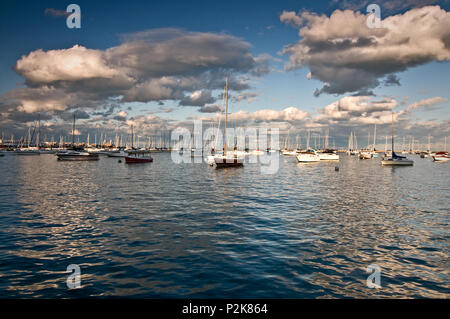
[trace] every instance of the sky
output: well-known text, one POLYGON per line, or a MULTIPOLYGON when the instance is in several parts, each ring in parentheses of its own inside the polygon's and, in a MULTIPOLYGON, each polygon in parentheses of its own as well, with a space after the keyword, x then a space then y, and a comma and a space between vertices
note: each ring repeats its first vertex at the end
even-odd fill
POLYGON ((372 1, 356 0, 332 1, 132 1, 3 1, 0 15, 0 38, 3 46, 0 52, 0 132, 7 140, 11 134, 20 139, 41 118, 42 135, 56 140, 71 133, 70 121, 75 111, 80 139, 102 133, 112 137, 116 134, 127 134, 132 124, 142 137, 168 132, 179 126, 191 127, 193 119, 201 119, 209 123, 223 117, 223 91, 226 74, 230 77, 230 117, 233 126, 279 128, 282 134, 298 135, 304 139, 308 129, 315 135, 324 135, 327 129, 337 146, 346 146, 350 132, 355 132, 363 145, 376 123, 380 147, 390 133, 391 115, 394 111, 396 137, 409 139, 413 137, 420 143, 427 143, 429 134, 437 148, 443 147, 444 136, 449 136, 450 112, 450 1, 387 0, 375 2, 380 8, 381 24, 368 23, 367 7, 372 1), (81 8, 81 28, 68 28, 66 7, 73 2, 81 8))

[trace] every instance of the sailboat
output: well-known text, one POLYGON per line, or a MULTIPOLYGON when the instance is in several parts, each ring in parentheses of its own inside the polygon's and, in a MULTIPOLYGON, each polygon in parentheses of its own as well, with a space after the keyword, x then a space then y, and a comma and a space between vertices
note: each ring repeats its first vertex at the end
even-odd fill
POLYGON ((308 130, 307 143, 307 145, 306 150, 302 151, 297 154, 296 158, 299 163, 310 162, 320 162, 320 158, 318 154, 315 150, 310 149, 310 130, 308 130))
POLYGON ((371 159, 373 154, 372 155, 372 151, 370 151, 370 130, 368 133, 368 141, 367 148, 361 150, 359 155, 359 159, 363 160, 367 159, 371 159))
POLYGON ((400 156, 395 153, 394 148, 394 116, 392 112, 392 153, 391 157, 381 159, 383 160, 381 161, 382 165, 399 166, 409 166, 413 165, 413 161, 408 159, 404 156, 400 156))
POLYGON ((325 137, 325 141, 324 150, 323 150, 319 152, 318 153, 320 160, 339 160, 339 154, 337 154, 336 150, 330 149, 329 148, 329 129, 327 129, 327 132, 325 137))
POLYGON ((147 150, 137 149, 134 148, 134 137, 133 126, 131 126, 132 135, 131 138, 132 146, 131 150, 127 150, 128 155, 126 156, 125 157, 125 162, 128 164, 140 163, 144 163, 153 162, 153 158, 149 155, 150 151, 147 150))
POLYGON ((373 158, 378 158, 379 156, 376 150, 376 123, 374 126, 374 133, 373 146, 372 151, 371 153, 373 158))
POLYGON ((221 154, 214 155, 214 161, 216 168, 235 167, 242 167, 244 162, 244 157, 240 154, 236 152, 228 152, 227 147, 227 133, 228 111, 228 76, 226 76, 225 98, 226 102, 225 116, 224 135, 224 151, 223 155, 221 154))
POLYGON ((39 137, 40 123, 40 119, 39 121, 39 128, 38 133, 36 139, 36 146, 31 148, 30 144, 31 144, 35 134, 36 128, 36 123, 35 125, 32 136, 30 138, 30 129, 28 130, 27 147, 21 147, 17 149, 13 152, 17 155, 40 155, 39 146, 39 137))
POLYGON ((94 161, 99 160, 99 155, 85 151, 83 147, 76 147, 74 138, 75 132, 75 120, 76 122, 75 111, 74 114, 73 120, 72 137, 72 144, 71 148, 67 149, 67 150, 56 153, 57 159, 61 161, 94 161))

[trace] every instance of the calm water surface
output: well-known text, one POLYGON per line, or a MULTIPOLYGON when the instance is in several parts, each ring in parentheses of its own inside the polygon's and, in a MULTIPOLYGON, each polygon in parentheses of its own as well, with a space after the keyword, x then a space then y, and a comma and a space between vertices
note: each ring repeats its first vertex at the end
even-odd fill
POLYGON ((296 164, 294 157, 280 157, 280 169, 276 175, 261 175, 258 164, 248 164, 244 168, 216 170, 204 164, 173 164, 168 153, 154 154, 154 163, 141 165, 127 165, 115 159, 103 157, 97 162, 59 162, 54 155, 24 157, 9 155, 0 158, 0 297, 83 297, 98 296, 161 297, 300 298, 351 297, 450 297, 449 251, 450 163, 437 163, 414 156, 414 167, 381 167, 379 159, 364 161, 342 155, 339 163, 296 164), (69 264, 78 264, 81 268, 81 289, 69 290, 66 285, 67 276, 66 269, 69 264), (374 263, 381 267, 381 289, 368 289, 366 267, 374 263))

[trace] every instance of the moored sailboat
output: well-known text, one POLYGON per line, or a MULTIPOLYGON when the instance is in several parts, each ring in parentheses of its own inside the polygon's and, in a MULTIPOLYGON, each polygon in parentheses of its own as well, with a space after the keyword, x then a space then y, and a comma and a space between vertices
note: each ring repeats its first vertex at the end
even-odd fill
POLYGON ((299 163, 319 162, 321 161, 320 157, 316 151, 309 149, 304 151, 299 152, 296 158, 299 163))
POLYGON ((132 134, 131 140, 132 142, 132 149, 125 152, 129 153, 125 156, 125 162, 128 164, 140 163, 144 163, 153 162, 153 158, 149 155, 150 151, 146 150, 134 149, 134 139, 133 126, 131 126, 132 134))
POLYGON ((244 162, 244 157, 240 154, 236 152, 228 152, 227 147, 227 131, 228 109, 228 75, 226 78, 225 96, 226 102, 225 116, 224 135, 224 150, 223 154, 214 155, 214 161, 216 168, 237 167, 242 167, 244 162))
POLYGON ((383 158, 381 162, 383 164, 381 165, 398 166, 409 166, 413 165, 414 161, 410 160, 404 156, 400 156, 395 153, 394 148, 394 123, 393 112, 392 115, 392 152, 391 157, 385 158, 383 158))
POLYGON ((99 156, 98 154, 90 153, 84 150, 84 148, 75 146, 74 136, 75 132, 75 123, 76 119, 75 117, 75 113, 74 113, 72 133, 72 145, 69 149, 62 151, 56 153, 57 159, 61 161, 94 161, 99 160, 99 156))

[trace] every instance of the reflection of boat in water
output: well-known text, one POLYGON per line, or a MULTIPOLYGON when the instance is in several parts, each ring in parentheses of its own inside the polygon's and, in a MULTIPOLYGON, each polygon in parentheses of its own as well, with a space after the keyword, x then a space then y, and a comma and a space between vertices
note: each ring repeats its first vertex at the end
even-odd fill
POLYGON ((224 150, 223 154, 214 155, 214 161, 216 168, 235 167, 242 167, 244 163, 244 156, 237 152, 227 152, 227 131, 228 109, 228 76, 226 77, 225 96, 226 103, 225 114, 224 137, 224 150))
POLYGON ((393 112, 392 115, 392 152, 391 157, 387 158, 383 158, 381 162, 383 164, 381 165, 392 166, 409 166, 413 165, 414 161, 410 160, 404 156, 400 156, 395 153, 394 148, 394 125, 393 112))
POLYGON ((253 155, 258 156, 266 154, 263 152, 265 151, 258 150, 260 149, 256 149, 251 151, 250 150, 249 155, 253 155))
POLYGON ((450 161, 450 154, 447 152, 441 151, 443 152, 438 152, 433 155, 432 157, 434 161, 450 161))
POLYGON ((308 151, 303 151, 299 153, 296 157, 298 162, 304 162, 302 163, 309 162, 319 162, 320 160, 320 158, 316 151, 312 150, 306 150, 308 151))

